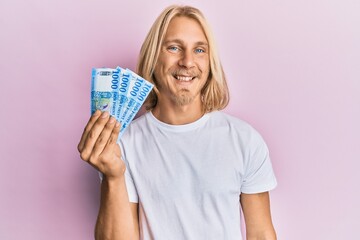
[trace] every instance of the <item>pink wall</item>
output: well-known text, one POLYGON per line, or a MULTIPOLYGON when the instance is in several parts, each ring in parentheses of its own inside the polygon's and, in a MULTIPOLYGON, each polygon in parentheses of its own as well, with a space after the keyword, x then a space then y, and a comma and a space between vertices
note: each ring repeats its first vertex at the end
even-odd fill
MULTIPOLYGON (((222 0, 213 3, 209 1, 188 1, 202 9, 212 25, 216 35, 224 67, 228 76, 232 99, 227 112, 247 120, 262 133, 268 143, 279 182, 278 188, 272 192, 272 211, 279 238, 292 240, 319 239, 329 240, 352 239, 358 236, 360 209, 359 175, 360 124, 360 5, 358 1, 313 0, 297 1, 244 1, 222 0)), ((94 66, 121 66, 134 68, 140 45, 152 22, 169 1, 118 1, 72 0, 54 1, 36 0, 31 1, 1 0, 0 5, 0 87, 1 91, 0 132, 0 239, 34 239, 38 240, 91 239, 98 206, 99 187, 97 173, 79 159, 76 146, 89 113, 90 68, 94 66)))

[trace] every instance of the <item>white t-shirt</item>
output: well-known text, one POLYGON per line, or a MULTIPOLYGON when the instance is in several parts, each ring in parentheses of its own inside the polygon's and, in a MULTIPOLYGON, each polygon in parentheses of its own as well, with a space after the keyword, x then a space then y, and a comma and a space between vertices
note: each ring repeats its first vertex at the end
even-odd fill
POLYGON ((240 204, 239 199, 241 193, 257 193, 272 190, 276 185, 276 181, 270 161, 267 147, 262 138, 250 125, 238 119, 224 113, 216 111, 206 114, 195 122, 184 125, 170 125, 157 120, 150 112, 135 120, 123 136, 120 142, 124 160, 127 166, 126 177, 126 183, 130 202, 139 202, 139 219, 141 239, 150 240, 241 240, 240 213, 240 204))

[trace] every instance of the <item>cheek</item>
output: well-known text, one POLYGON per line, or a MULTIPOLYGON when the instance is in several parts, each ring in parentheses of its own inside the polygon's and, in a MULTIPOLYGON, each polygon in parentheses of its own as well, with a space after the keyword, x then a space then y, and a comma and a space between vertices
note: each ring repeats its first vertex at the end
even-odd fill
POLYGON ((204 61, 201 65, 201 70, 203 75, 206 76, 207 79, 210 73, 210 65, 208 61, 204 61))
POLYGON ((198 59, 198 61, 199 65, 198 65, 204 73, 207 72, 209 72, 210 68, 210 61, 208 56, 204 56, 198 59))
POLYGON ((156 67, 155 71, 156 70, 158 75, 162 74, 160 75, 168 74, 169 70, 170 69, 172 65, 170 64, 169 59, 159 58, 157 64, 156 63, 156 67))
POLYGON ((161 77, 162 73, 163 75, 164 70, 166 67, 166 63, 163 58, 159 57, 156 64, 154 71, 155 76, 161 77))
POLYGON ((162 75, 163 75, 162 72, 161 63, 160 65, 158 61, 158 64, 157 64, 155 69, 154 70, 153 74, 154 80, 156 86, 159 87, 160 84, 161 86, 161 79, 163 78, 162 75))

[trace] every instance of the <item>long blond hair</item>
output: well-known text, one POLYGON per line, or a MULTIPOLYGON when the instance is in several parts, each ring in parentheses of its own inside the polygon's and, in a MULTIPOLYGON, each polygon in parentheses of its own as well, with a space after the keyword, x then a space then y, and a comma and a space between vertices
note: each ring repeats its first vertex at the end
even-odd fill
POLYGON ((209 46, 210 71, 208 79, 201 92, 203 107, 204 112, 211 112, 211 111, 224 109, 228 105, 229 99, 229 92, 225 76, 210 28, 205 18, 199 9, 188 6, 173 5, 166 8, 155 21, 148 34, 141 48, 137 68, 138 74, 156 85, 146 101, 145 105, 148 111, 152 109, 157 105, 159 91, 154 80, 154 70, 156 65, 163 40, 170 22, 174 17, 183 16, 191 18, 197 21, 202 28, 207 39, 209 46))

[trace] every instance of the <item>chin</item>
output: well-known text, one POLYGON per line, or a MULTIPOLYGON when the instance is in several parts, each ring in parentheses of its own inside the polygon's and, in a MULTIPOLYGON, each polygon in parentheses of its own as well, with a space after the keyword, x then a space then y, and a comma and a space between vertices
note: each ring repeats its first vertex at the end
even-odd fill
POLYGON ((184 106, 192 103, 194 99, 194 97, 192 96, 189 93, 185 94, 177 95, 173 96, 173 99, 177 106, 184 106))

